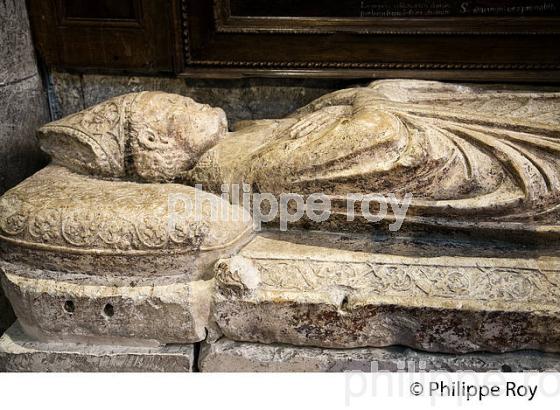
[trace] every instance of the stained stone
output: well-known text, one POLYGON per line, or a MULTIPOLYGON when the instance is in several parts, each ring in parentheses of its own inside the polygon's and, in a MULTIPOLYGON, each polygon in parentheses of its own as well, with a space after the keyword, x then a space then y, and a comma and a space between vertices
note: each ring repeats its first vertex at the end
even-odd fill
POLYGON ((194 360, 194 350, 193 345, 176 345, 153 348, 147 347, 127 347, 115 345, 93 345, 69 343, 46 343, 38 341, 26 335, 17 321, 0 339, 0 372, 192 372, 194 360))
POLYGON ((332 348, 377 347, 400 345, 436 352, 460 353, 476 351, 502 352, 524 349, 533 349, 554 352, 560 352, 560 261, 558 257, 487 257, 455 256, 454 247, 441 245, 438 256, 424 256, 422 247, 416 248, 416 256, 405 256, 379 252, 374 253, 342 250, 344 238, 335 239, 319 247, 259 235, 236 256, 218 262, 216 270, 215 318, 224 335, 232 340, 289 344, 332 348))
MULTIPOLYGON (((80 82, 75 84, 83 94, 85 107, 89 107, 103 102, 111 98, 128 93, 134 93, 148 91, 158 91, 187 96, 193 99, 186 90, 186 81, 181 78, 177 78, 145 76, 120 76, 89 74, 82 74, 80 77, 80 82)), ((59 77, 60 73, 53 72, 52 77, 54 78, 59 77)), ((67 90, 55 90, 56 93, 64 94, 67 90)), ((200 103, 208 103, 202 100, 197 99, 200 103)))
POLYGON ((68 73, 51 73, 48 78, 51 85, 51 90, 49 102, 51 109, 51 114, 54 120, 73 114, 86 108, 84 101, 85 96, 82 87, 82 80, 81 75, 68 73))
POLYGON ((374 372, 379 371, 402 372, 462 372, 466 371, 487 372, 560 371, 560 355, 533 351, 522 351, 501 354, 477 353, 460 355, 429 353, 397 346, 384 348, 325 349, 313 347, 303 347, 286 345, 237 342, 222 337, 218 342, 202 345, 199 361, 199 367, 202 372, 340 372, 351 371, 374 372))
POLYGON ((547 90, 505 90, 482 86, 408 80, 383 80, 361 87, 348 88, 322 96, 284 118, 245 122, 229 133, 223 109, 196 103, 190 98, 159 92, 143 92, 122 95, 42 127, 38 133, 43 149, 51 155, 56 163, 77 172, 104 178, 116 178, 155 182, 179 181, 218 194, 227 186, 245 184, 251 193, 267 193, 277 199, 287 193, 299 194, 307 199, 317 193, 330 202, 330 218, 316 222, 307 213, 293 225, 300 228, 340 231, 372 230, 361 197, 382 196, 387 212, 373 222, 389 223, 389 229, 426 230, 469 231, 487 235, 531 237, 543 241, 560 238, 559 215, 560 169, 557 158, 560 147, 555 137, 559 131, 560 94, 547 90), (409 198, 404 216, 400 211, 405 198, 409 198))
POLYGON ((0 5, 0 58, 0 123, 0 186, 0 194, 15 185, 45 164, 45 158, 40 151, 35 136, 35 131, 37 127, 48 121, 47 101, 36 65, 31 35, 25 2, 17 1, 2 1, 0 5))
POLYGON ((66 341, 107 344, 142 345, 155 346, 172 343, 194 343, 205 339, 210 325, 210 304, 213 281, 179 281, 175 278, 160 278, 138 279, 128 286, 112 284, 107 278, 101 279, 85 275, 67 274, 34 269, 19 265, 1 262, 1 281, 7 296, 10 300, 19 321, 27 333, 43 341, 66 341))
POLYGON ((0 85, 0 128, 0 156, 3 160, 0 164, 0 195, 45 165, 47 161, 46 155, 40 151, 38 142, 35 136, 36 128, 48 120, 48 113, 46 107, 46 99, 41 87, 40 77, 34 76, 3 87, 0 85))

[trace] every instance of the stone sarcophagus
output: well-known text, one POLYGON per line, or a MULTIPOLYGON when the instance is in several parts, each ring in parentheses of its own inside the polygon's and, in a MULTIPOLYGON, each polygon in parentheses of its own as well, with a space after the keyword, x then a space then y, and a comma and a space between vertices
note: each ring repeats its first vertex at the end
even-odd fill
POLYGON ((97 367, 106 370, 189 370, 192 366, 192 351, 169 347, 204 342, 200 364, 201 370, 271 370, 345 370, 344 361, 391 360, 422 357, 434 361, 427 369, 482 370, 472 359, 492 364, 491 369, 558 369, 560 347, 560 223, 560 95, 555 91, 391 80, 328 94, 285 118, 240 123, 229 133, 223 110, 196 103, 189 98, 157 92, 129 93, 40 128, 38 135, 43 150, 51 155, 52 163, 0 198, 1 281, 18 317, 18 325, 0 341, 0 366, 8 370, 49 370, 50 355, 65 364, 53 369, 70 369, 73 358, 86 355, 77 370, 116 349, 115 356, 97 367), (430 353, 393 354, 383 349, 397 344, 430 353), (126 350, 147 359, 123 365, 126 350), (278 364, 278 355, 288 358, 278 364))

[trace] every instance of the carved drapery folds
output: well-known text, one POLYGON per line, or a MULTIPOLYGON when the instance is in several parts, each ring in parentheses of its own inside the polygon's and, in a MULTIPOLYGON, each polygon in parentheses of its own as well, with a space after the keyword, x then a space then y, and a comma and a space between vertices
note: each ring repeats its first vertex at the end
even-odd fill
POLYGON ((410 192, 413 196, 405 222, 419 222, 435 225, 454 225, 551 231, 557 232, 560 170, 558 155, 560 148, 560 93, 541 92, 443 84, 435 82, 391 80, 374 82, 368 87, 343 90, 322 97, 283 120, 271 122, 257 122, 231 135, 205 154, 190 173, 192 180, 216 191, 222 183, 246 183, 259 191, 279 195, 285 191, 306 194, 324 193, 330 196, 335 213, 346 214, 346 194, 394 194, 399 198, 410 192))

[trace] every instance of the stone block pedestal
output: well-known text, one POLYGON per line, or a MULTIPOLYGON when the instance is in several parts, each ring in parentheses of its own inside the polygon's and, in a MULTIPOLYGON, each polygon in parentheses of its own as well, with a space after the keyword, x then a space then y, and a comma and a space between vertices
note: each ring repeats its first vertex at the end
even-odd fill
POLYGON ((398 346, 382 348, 327 349, 312 347, 298 347, 287 345, 238 342, 223 338, 213 344, 205 344, 201 350, 199 366, 201 372, 330 372, 361 371, 365 372, 378 371, 403 372, 457 372, 461 371, 486 372, 560 371, 560 355, 533 351, 521 351, 501 354, 483 353, 459 354, 441 354, 424 352, 398 346))
POLYGON ((193 371, 194 355, 194 345, 188 344, 159 347, 134 347, 80 344, 74 343, 52 342, 48 343, 37 341, 25 335, 17 321, 0 339, 0 372, 189 372, 193 371))

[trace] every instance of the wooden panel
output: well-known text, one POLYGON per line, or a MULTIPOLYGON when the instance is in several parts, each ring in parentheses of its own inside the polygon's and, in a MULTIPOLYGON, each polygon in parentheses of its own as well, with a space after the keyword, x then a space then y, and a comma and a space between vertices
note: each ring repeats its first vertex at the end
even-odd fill
POLYGON ((475 0, 453 1, 433 0, 398 2, 378 0, 309 0, 304 2, 291 0, 270 0, 266 2, 250 0, 182 0, 185 37, 184 52, 187 76, 226 76, 264 75, 268 76, 389 77, 407 77, 480 80, 529 81, 553 82, 560 80, 560 11, 557 2, 538 0, 475 0))
POLYGON ((170 1, 154 0, 98 0, 94 2, 87 0, 29 0, 29 10, 36 43, 40 54, 49 66, 65 69, 70 68, 75 69, 108 71, 115 70, 126 70, 151 73, 170 72, 177 66, 182 66, 182 58, 177 56, 175 42, 181 31, 170 1))
POLYGON ((122 71, 148 73, 174 72, 183 76, 228 78, 245 76, 365 78, 388 77, 429 78, 453 80, 560 82, 560 2, 545 0, 409 0, 405 1, 369 0, 101 0, 29 0, 31 19, 39 52, 48 65, 64 69, 89 70, 99 72, 122 71))
POLYGON ((97 0, 94 2, 87 0, 60 0, 63 17, 67 19, 82 19, 89 20, 93 19, 112 20, 138 20, 139 16, 139 2, 132 0, 122 0, 118 1, 106 0, 97 0))

